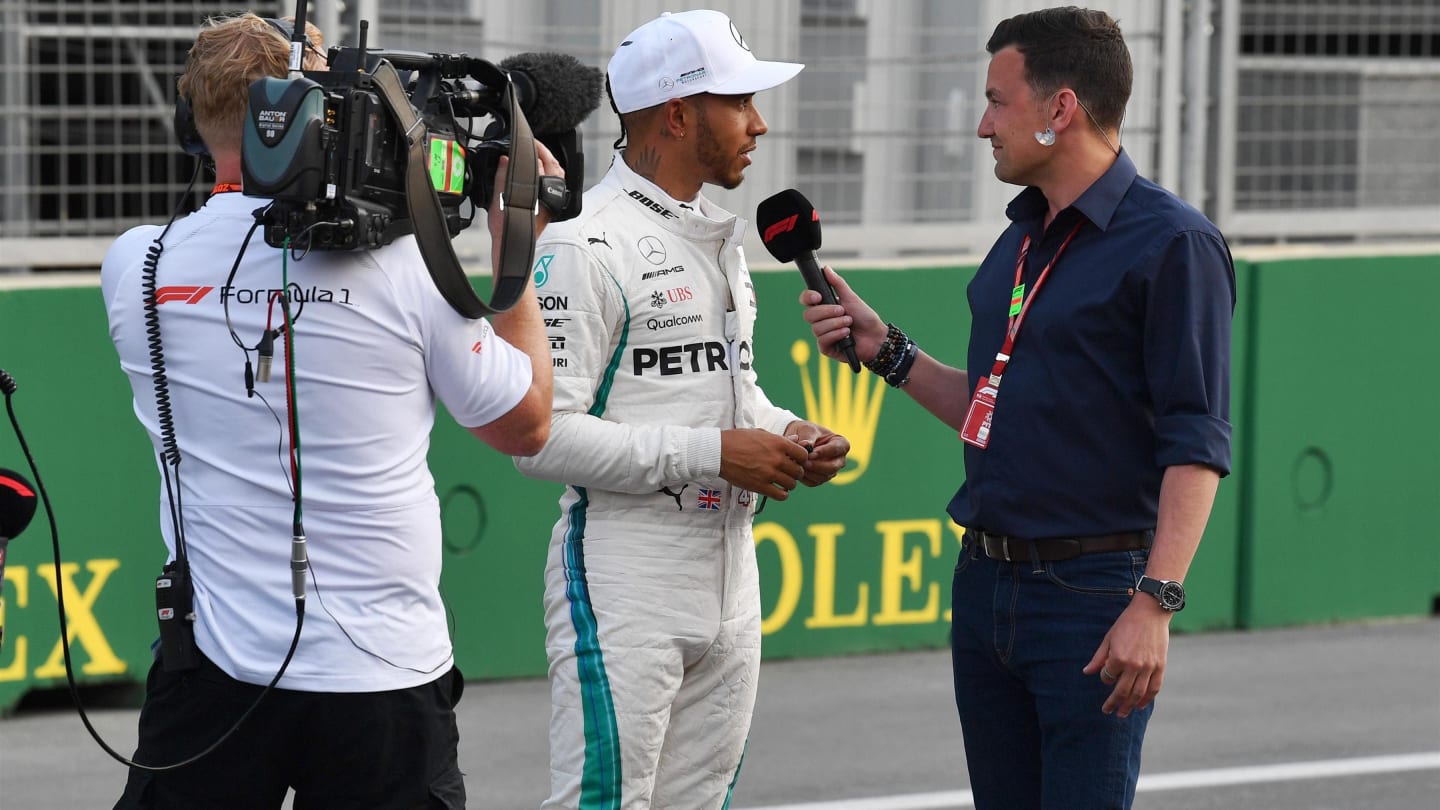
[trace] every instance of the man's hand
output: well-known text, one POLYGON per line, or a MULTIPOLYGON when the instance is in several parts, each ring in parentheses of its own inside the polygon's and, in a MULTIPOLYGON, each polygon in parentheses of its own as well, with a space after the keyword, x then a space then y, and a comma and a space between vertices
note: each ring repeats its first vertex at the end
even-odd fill
MULTIPOLYGON (((503 212, 500 198, 505 188, 508 175, 509 160, 508 156, 502 156, 499 160, 495 181, 493 195, 487 210, 487 223, 493 243, 498 245, 503 231, 503 212)), ((538 176, 555 176, 564 177, 564 171, 551 151, 537 139, 535 143, 537 156, 538 176)), ((544 205, 539 205, 535 221, 535 234, 537 238, 550 221, 550 213, 544 205)))
POLYGON ((838 303, 834 305, 822 305, 820 293, 807 289, 800 294, 800 303, 806 307, 803 316, 811 326, 821 353, 837 361, 845 361, 845 354, 836 348, 836 344, 846 336, 854 336, 856 355, 866 363, 877 355, 887 336, 888 328, 875 311, 856 295, 836 272, 828 266, 822 269, 827 279, 834 289, 838 303))
POLYGON ((806 473, 805 465, 810 453, 799 442, 760 429, 748 428, 723 430, 721 434, 721 463, 720 476, 729 483, 762 496, 784 501, 806 473))
POLYGON ((1138 594, 1107 633, 1091 660, 1083 669, 1085 675, 1098 675, 1105 684, 1114 684, 1114 689, 1101 708, 1103 713, 1125 718, 1135 709, 1143 709, 1151 703, 1161 689, 1168 654, 1169 624, 1172 614, 1159 606, 1158 602, 1146 594, 1138 594))
POLYGON ((786 437, 806 448, 808 455, 803 465, 805 473, 800 481, 811 488, 829 482, 846 466, 850 444, 846 438, 818 424, 803 420, 798 420, 788 425, 785 431, 786 437))

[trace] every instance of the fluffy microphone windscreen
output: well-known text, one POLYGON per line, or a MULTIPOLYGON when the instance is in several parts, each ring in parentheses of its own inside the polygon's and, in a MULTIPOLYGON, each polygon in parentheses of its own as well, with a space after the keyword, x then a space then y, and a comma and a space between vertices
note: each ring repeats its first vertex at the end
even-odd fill
POLYGON ((498 64, 501 69, 519 75, 515 80, 520 89, 523 111, 533 133, 540 135, 565 132, 576 127, 599 106, 604 74, 597 68, 585 65, 573 56, 557 53, 530 52, 507 57, 498 64))

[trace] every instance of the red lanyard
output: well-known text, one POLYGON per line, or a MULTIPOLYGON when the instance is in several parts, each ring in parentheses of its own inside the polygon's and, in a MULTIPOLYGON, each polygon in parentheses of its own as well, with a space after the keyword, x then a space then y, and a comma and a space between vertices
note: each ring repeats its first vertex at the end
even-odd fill
POLYGON ((211 194, 213 195, 230 192, 238 192, 242 191, 242 185, 235 183, 218 183, 213 188, 211 194))
MULTIPOLYGON (((1062 243, 1052 258, 1042 270, 1033 287, 1017 313, 1010 316, 1004 342, 996 357, 992 370, 990 384, 997 387, 1012 354, 1016 339, 1030 307, 1063 252, 1084 225, 1084 220, 1080 220, 1062 243)), ((1012 302, 1012 308, 1017 298, 1023 294, 1021 282, 1031 240, 1026 234, 1018 253, 1012 302)))

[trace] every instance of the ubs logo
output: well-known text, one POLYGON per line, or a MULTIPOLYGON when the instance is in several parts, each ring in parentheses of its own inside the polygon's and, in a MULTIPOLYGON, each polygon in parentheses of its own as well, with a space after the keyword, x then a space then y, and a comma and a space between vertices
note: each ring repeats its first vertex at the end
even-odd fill
POLYGON ((638 241, 637 246, 643 258, 654 265, 660 265, 666 261, 667 255, 662 242, 656 236, 645 236, 638 241))

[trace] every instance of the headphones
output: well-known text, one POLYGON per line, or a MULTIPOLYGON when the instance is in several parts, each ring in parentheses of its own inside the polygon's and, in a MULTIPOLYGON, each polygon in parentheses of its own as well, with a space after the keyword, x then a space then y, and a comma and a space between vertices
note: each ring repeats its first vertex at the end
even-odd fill
MULTIPOLYGON (((193 109, 188 96, 177 94, 173 122, 173 129, 181 150, 188 154, 199 157, 209 157, 208 148, 203 141, 196 123, 193 109)), ((277 31, 288 44, 293 40, 294 25, 288 20, 264 17, 264 21, 277 31)), ((319 53, 307 36, 305 45, 308 49, 319 53)))

